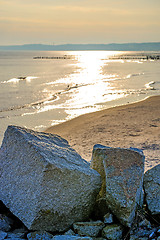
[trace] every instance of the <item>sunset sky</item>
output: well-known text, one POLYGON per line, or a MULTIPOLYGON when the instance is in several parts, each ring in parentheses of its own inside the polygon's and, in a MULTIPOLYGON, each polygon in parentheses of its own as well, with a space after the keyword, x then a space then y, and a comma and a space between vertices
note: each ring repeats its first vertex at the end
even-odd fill
POLYGON ((0 0, 0 45, 24 44, 31 43, 54 44, 77 43, 109 43, 142 42, 156 42, 160 41, 160 0, 0 0))

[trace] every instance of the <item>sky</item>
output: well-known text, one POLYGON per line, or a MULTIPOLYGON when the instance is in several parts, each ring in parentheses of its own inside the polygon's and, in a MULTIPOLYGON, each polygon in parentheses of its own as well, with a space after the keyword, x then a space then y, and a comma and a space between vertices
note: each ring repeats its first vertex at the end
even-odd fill
POLYGON ((44 44, 58 44, 77 43, 81 44, 86 43, 95 43, 99 44, 135 42, 160 42, 160 0, 0 0, 0 45, 8 45, 31 44, 39 43, 44 44))

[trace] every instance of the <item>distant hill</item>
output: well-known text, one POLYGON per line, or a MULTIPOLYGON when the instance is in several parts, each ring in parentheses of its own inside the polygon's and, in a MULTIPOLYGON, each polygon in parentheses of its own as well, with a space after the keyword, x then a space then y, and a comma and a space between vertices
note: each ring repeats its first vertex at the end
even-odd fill
POLYGON ((72 51, 91 50, 99 50, 118 51, 160 51, 160 42, 149 42, 147 43, 123 43, 119 44, 115 43, 107 44, 74 44, 54 45, 34 44, 17 45, 1 46, 0 45, 0 50, 24 50, 50 51, 72 51))

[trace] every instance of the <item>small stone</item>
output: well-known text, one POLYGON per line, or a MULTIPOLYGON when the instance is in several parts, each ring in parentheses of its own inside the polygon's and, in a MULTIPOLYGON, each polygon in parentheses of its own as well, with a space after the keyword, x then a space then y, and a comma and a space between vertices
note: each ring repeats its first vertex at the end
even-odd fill
POLYGON ((71 236, 76 235, 72 229, 70 229, 66 232, 65 233, 64 235, 73 235, 71 236))
POLYGON ((6 216, 2 214, 0 214, 0 230, 7 232, 10 231, 11 228, 10 223, 11 223, 11 219, 6 216))
POLYGON ((132 235, 131 237, 130 235, 130 240, 148 240, 148 238, 146 237, 139 237, 132 235))
POLYGON ((54 236, 52 240, 94 240, 90 237, 84 237, 78 236, 64 235, 58 235, 54 236))
POLYGON ((35 231, 37 232, 32 232, 28 234, 27 235, 27 239, 30 240, 48 240, 53 239, 53 235, 47 232, 43 231, 35 231))
POLYGON ((13 231, 13 233, 24 233, 24 234, 28 232, 28 230, 24 227, 20 228, 18 228, 13 231))
POLYGON ((26 238, 21 238, 14 236, 16 237, 10 236, 12 237, 7 237, 7 239, 14 240, 26 240, 26 238))
POLYGON ((113 217, 112 213, 108 213, 106 214, 105 214, 104 218, 104 222, 105 224, 109 224, 113 223, 113 217))
POLYGON ((149 239, 147 238, 151 239, 154 237, 156 230, 156 228, 150 229, 152 230, 148 230, 140 228, 139 229, 135 229, 135 231, 131 232, 131 236, 132 238, 130 239, 138 239, 138 240, 142 238, 144 238, 149 239), (149 237, 150 235, 150 238, 149 237))
POLYGON ((160 164, 148 170, 144 175, 144 188, 146 200, 148 208, 153 215, 160 214, 160 179, 160 164))
POLYGON ((23 239, 25 237, 25 233, 8 233, 8 234, 7 238, 14 239, 23 239))
POLYGON ((151 228, 151 223, 146 219, 144 220, 139 223, 139 227, 142 227, 151 228))
POLYGON ((7 233, 3 231, 0 231, 0 240, 2 240, 6 238, 7 237, 7 233))
POLYGON ((121 240, 122 238, 122 230, 121 226, 116 224, 111 224, 113 225, 108 225, 103 229, 102 234, 103 237, 108 239, 109 240, 121 240))
POLYGON ((81 236, 85 236, 96 237, 98 236, 100 232, 104 227, 105 226, 103 222, 99 220, 100 221, 88 222, 78 222, 73 224, 74 231, 80 235, 81 236))

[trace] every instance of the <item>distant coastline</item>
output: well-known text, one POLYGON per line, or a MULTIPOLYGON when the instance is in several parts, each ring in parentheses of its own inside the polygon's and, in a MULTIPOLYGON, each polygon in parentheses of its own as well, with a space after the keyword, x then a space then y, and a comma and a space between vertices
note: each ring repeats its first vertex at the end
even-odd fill
POLYGON ((101 44, 71 44, 55 45, 35 44, 14 45, 12 45, 0 46, 0 50, 19 50, 23 51, 27 50, 34 51, 92 51, 96 50, 103 51, 147 51, 160 51, 160 42, 148 42, 144 43, 121 43, 101 44))

